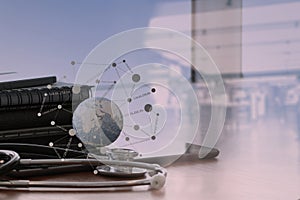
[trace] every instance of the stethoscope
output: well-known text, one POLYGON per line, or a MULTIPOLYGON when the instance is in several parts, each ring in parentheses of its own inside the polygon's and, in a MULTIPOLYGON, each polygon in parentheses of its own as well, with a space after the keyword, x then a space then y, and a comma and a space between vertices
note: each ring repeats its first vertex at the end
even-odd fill
MULTIPOLYGON (((133 161, 131 158, 137 153, 129 149, 114 149, 113 152, 118 154, 118 158, 123 152, 125 159, 123 160, 114 160, 109 156, 103 156, 91 155, 89 154, 87 158, 76 158, 56 159, 52 158, 40 159, 21 159, 20 155, 16 152, 11 150, 0 150, 0 176, 5 177, 0 182, 0 190, 14 190, 37 191, 112 191, 128 189, 138 186, 147 186, 147 189, 159 189, 163 187, 166 181, 167 171, 159 165, 133 161), (21 175, 23 177, 29 175, 35 175, 41 173, 49 175, 52 172, 59 173, 71 170, 82 169, 93 169, 93 172, 96 176, 97 174, 109 176, 130 178, 129 180, 115 181, 78 182, 56 181, 43 181, 17 180, 10 178, 12 177, 21 175)), ((48 147, 37 145, 23 144, 23 148, 28 148, 30 146, 36 150, 39 148, 43 149, 48 147)), ((4 145, 13 147, 12 144, 4 144, 4 145)), ((22 147, 22 144, 16 144, 18 145, 22 147)))

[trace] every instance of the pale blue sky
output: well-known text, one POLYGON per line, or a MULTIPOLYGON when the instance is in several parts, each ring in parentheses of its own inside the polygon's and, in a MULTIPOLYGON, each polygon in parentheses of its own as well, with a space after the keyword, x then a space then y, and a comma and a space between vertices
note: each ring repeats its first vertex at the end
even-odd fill
MULTIPOLYGON (((75 73, 70 64, 72 60, 82 61, 89 52, 99 43, 112 35, 129 29, 148 26, 149 21, 152 17, 163 14, 168 15, 176 11, 171 8, 163 13, 157 13, 157 8, 163 3, 171 1, 167 0, 132 0, 128 1, 122 0, 90 0, 86 1, 82 0, 29 0, 25 1, 15 0, 0 0, 0 72, 11 71, 15 71, 19 74, 1 76, 1 80, 45 76, 50 74, 59 76, 68 75, 71 80, 75 73)), ((183 1, 187 1, 187 8, 189 11, 189 0, 173 0, 174 2, 183 1)), ((187 12, 183 7, 182 12, 187 12)), ((176 13, 181 12, 177 8, 176 13)))

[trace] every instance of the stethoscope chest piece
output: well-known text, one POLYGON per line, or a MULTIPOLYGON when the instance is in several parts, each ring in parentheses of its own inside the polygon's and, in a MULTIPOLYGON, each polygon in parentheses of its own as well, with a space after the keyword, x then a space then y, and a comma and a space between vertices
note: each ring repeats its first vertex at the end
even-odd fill
POLYGON ((132 167, 131 166, 129 170, 121 170, 120 171, 119 166, 115 166, 101 165, 103 166, 99 166, 95 169, 97 170, 96 173, 98 173, 100 175, 114 177, 131 178, 137 178, 144 177, 148 170, 139 168, 132 167))
MULTIPOLYGON (((147 172, 147 170, 145 169, 127 166, 113 165, 101 165, 103 166, 99 166, 96 168, 96 172, 100 175, 113 177, 132 178, 137 178, 145 176, 147 172)), ((135 158, 138 154, 137 152, 131 149, 121 148, 115 148, 111 149, 107 149, 106 155, 107 154, 109 159, 112 160, 117 160, 122 161, 133 162, 134 156, 135 158)))

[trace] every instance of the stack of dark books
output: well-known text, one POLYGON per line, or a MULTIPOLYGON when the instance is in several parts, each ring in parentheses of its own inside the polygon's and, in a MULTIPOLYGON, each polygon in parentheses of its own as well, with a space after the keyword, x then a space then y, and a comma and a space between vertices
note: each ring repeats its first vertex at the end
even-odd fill
POLYGON ((82 86, 79 94, 73 94, 72 90, 72 86, 62 85, 58 85, 56 82, 56 77, 47 77, 42 78, 7 82, 0 83, 0 149, 5 146, 6 149, 8 144, 32 144, 48 146, 54 145, 61 148, 67 148, 66 145, 70 148, 77 149, 79 141, 76 136, 70 135, 70 131, 72 128, 72 110, 81 102, 85 99, 89 98, 90 92, 90 86, 82 86), (72 137, 71 143, 70 141, 70 137, 72 137))

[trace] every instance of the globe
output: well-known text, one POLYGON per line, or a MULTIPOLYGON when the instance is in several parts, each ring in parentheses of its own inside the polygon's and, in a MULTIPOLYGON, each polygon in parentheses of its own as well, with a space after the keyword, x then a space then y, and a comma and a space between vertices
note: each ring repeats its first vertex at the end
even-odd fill
POLYGON ((78 105, 78 106, 74 112, 72 121, 74 129, 76 130, 76 134, 90 153, 98 154, 101 153, 101 148, 109 145, 113 143, 120 136, 123 126, 123 117, 121 112, 117 105, 112 101, 108 99, 100 97, 87 99, 78 105))

